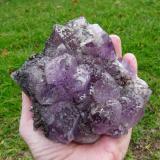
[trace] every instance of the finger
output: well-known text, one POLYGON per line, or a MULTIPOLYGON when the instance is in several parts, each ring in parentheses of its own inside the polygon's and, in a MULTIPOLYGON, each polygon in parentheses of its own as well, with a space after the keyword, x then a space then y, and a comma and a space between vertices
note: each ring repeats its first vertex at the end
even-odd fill
POLYGON ((22 107, 21 120, 22 124, 24 122, 25 123, 30 120, 32 120, 32 112, 30 111, 31 109, 31 102, 28 96, 26 96, 26 95, 23 91, 22 93, 22 107))
POLYGON ((110 35, 111 41, 112 39, 113 46, 114 46, 117 57, 120 58, 122 57, 122 53, 121 40, 119 36, 115 35, 110 35))
POLYGON ((133 73, 137 74, 137 70, 138 66, 137 68, 137 62, 136 58, 133 54, 129 53, 128 53, 124 55, 123 60, 123 61, 127 62, 125 63, 129 65, 131 70, 132 70, 133 73))
POLYGON ((28 137, 28 133, 29 134, 32 132, 33 128, 32 112, 30 111, 31 107, 31 102, 29 98, 25 95, 26 94, 22 92, 22 108, 20 122, 19 131, 21 136, 25 139, 27 139, 24 137, 28 137))
POLYGON ((128 134, 122 136, 118 138, 113 138, 109 136, 103 136, 100 141, 99 143, 101 143, 104 149, 108 152, 113 153, 114 159, 118 159, 121 158, 121 159, 125 156, 126 152, 127 152, 131 137, 132 129, 129 129, 128 134))
MULTIPOLYGON (((119 157, 123 157, 120 159, 124 159, 125 156, 127 152, 129 145, 131 137, 132 129, 129 129, 128 132, 128 134, 124 135, 119 138, 116 139, 118 140, 115 139, 114 143, 118 150, 117 151, 118 155, 117 153, 117 159, 119 157)), ((115 156, 116 158, 116 155, 115 156)))
POLYGON ((132 129, 129 129, 128 134, 121 137, 119 139, 117 142, 118 147, 121 154, 124 159, 125 154, 126 155, 130 141, 132 132, 132 129))

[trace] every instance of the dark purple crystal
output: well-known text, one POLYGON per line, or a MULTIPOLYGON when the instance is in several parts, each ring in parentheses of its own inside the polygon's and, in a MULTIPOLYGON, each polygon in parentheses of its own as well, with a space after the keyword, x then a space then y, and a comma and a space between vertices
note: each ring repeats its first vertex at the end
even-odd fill
POLYGON ((89 24, 84 17, 80 17, 80 18, 70 21, 65 25, 55 25, 54 30, 50 37, 46 43, 43 53, 32 57, 18 70, 12 74, 13 79, 21 86, 23 90, 31 99, 33 107, 33 116, 35 128, 41 128, 47 137, 58 142, 65 143, 69 143, 73 141, 81 143, 92 143, 99 139, 100 135, 120 136, 126 134, 129 128, 133 127, 140 119, 143 115, 145 105, 149 98, 151 91, 148 86, 144 81, 137 77, 132 68, 124 62, 120 62, 116 56, 114 48, 111 40, 107 33, 97 24, 89 24))

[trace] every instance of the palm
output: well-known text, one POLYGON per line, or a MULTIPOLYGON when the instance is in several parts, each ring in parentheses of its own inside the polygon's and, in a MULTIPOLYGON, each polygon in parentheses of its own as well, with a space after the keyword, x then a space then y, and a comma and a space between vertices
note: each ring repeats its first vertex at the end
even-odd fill
MULTIPOLYGON (((72 143, 68 145, 64 145, 59 143, 55 143, 45 138, 40 131, 34 131, 32 125, 33 127, 33 123, 32 119, 25 121, 26 124, 23 123, 23 131, 20 131, 23 137, 27 143, 29 145, 32 152, 36 159, 43 159, 48 160, 46 159, 61 160, 65 159, 68 160, 100 160, 98 159, 105 160, 116 159, 121 159, 125 153, 128 147, 129 142, 131 133, 131 131, 129 131, 128 135, 124 136, 120 138, 112 138, 105 136, 103 137, 95 143, 93 144, 86 144, 82 145, 80 144, 72 143)), ((25 104, 30 103, 28 97, 25 97, 25 104)))
MULTIPOLYGON (((31 103, 28 97, 24 94, 22 94, 22 112, 20 124, 20 132, 24 140, 25 140, 29 147, 35 159, 42 160, 118 160, 123 159, 124 156, 127 150, 129 144, 131 133, 131 129, 128 134, 119 138, 113 138, 105 136, 101 137, 96 143, 92 144, 84 144, 70 143, 69 145, 65 145, 51 141, 46 138, 42 135, 41 131, 36 131, 33 129, 33 125, 32 114, 29 110, 30 110, 31 103)), ((121 50, 121 44, 120 39, 116 36, 111 36, 112 41, 114 45, 117 56, 121 58, 122 55, 121 50)), ((127 61, 136 70, 137 70, 137 66, 135 57, 134 56, 130 54, 126 54, 123 59, 127 61)))

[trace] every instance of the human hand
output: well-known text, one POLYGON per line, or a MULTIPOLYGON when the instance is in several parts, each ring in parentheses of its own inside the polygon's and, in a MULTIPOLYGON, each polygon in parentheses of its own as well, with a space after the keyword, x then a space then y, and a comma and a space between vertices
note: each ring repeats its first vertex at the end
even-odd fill
MULTIPOLYGON (((127 135, 122 136, 118 138, 114 138, 107 136, 102 136, 96 143, 92 144, 83 144, 71 143, 67 145, 62 144, 54 142, 46 138, 41 131, 37 130, 34 130, 33 125, 32 112, 30 111, 31 107, 31 102, 29 98, 23 92, 22 95, 22 110, 19 130, 22 137, 29 147, 31 152, 33 156, 36 160, 122 160, 124 157, 127 151, 130 140, 131 134, 131 128, 129 131, 127 135)), ((119 58, 122 58, 121 43, 121 41, 119 37, 115 35, 111 35, 110 37, 111 37, 116 53, 119 58)), ((123 58, 124 62, 125 60, 137 73, 137 64, 136 59, 134 55, 127 53, 123 58)))

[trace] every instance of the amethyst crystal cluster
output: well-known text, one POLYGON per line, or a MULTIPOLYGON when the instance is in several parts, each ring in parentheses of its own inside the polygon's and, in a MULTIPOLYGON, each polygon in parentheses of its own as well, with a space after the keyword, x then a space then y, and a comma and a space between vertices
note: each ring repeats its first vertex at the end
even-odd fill
POLYGON ((45 48, 42 54, 35 55, 25 62, 23 66, 12 74, 13 79, 21 86, 23 90, 31 99, 33 107, 32 112, 33 110, 34 127, 42 129, 47 138, 63 143, 69 143, 73 141, 81 143, 92 143, 99 139, 100 135, 120 136, 126 134, 129 128, 133 127, 138 122, 142 116, 144 111, 144 106, 148 100, 151 92, 147 85, 144 81, 137 77, 131 68, 123 62, 121 62, 117 59, 113 45, 107 33, 97 24, 89 24, 84 17, 80 17, 80 18, 70 21, 65 25, 55 25, 53 32, 46 43, 45 48))

